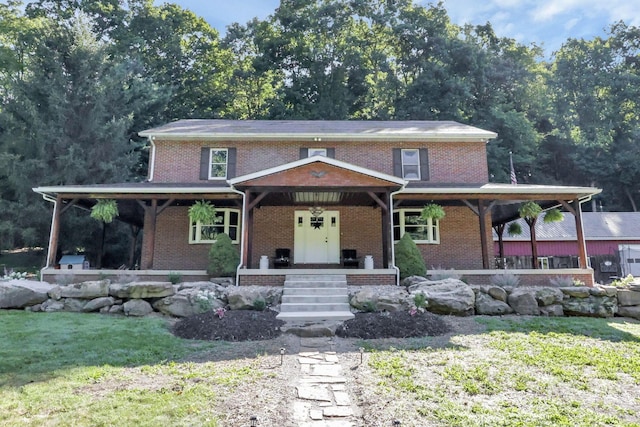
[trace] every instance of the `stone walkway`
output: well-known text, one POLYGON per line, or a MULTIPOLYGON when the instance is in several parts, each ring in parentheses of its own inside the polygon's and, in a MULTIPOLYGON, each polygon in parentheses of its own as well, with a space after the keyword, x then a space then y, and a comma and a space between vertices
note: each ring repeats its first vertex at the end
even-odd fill
POLYGON ((332 338, 324 337, 322 338, 301 338, 300 345, 300 351, 297 358, 302 373, 295 386, 296 398, 293 409, 294 420, 299 427, 357 427, 355 420, 358 415, 358 408, 352 405, 346 386, 346 380, 342 373, 343 368, 333 347, 332 338))

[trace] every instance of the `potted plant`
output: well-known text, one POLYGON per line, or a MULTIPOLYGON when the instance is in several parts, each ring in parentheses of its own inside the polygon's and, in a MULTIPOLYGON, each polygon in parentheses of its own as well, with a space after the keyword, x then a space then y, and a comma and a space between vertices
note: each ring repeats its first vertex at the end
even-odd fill
POLYGON ((434 220, 442 220, 445 216, 445 212, 441 205, 436 204, 432 203, 424 206, 421 212, 421 217, 426 220, 430 218, 434 220))
POLYGON ((200 200, 202 201, 196 201, 189 209, 188 214, 190 219, 193 224, 199 222, 203 224, 211 224, 215 223, 217 219, 215 206, 208 201, 200 200))

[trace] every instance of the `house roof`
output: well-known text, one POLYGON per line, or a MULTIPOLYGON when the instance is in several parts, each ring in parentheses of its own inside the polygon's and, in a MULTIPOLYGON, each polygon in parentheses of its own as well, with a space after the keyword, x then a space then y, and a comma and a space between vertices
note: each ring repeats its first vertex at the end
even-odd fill
MULTIPOLYGON (((640 240, 640 212, 582 212, 583 228, 586 240, 640 240)), ((539 220, 536 225, 536 241, 575 241, 577 237, 574 216, 570 213, 563 213, 563 221, 548 223, 539 220)), ((522 218, 517 221, 522 229, 522 235, 510 236, 505 231, 503 241, 530 241, 530 235, 528 226, 522 218)), ((494 240, 497 240, 497 235, 494 230, 494 240)))
POLYGON ((600 193, 603 190, 592 187, 566 186, 547 185, 507 184, 496 183, 476 184, 451 184, 437 185, 427 182, 419 182, 410 182, 408 186, 400 192, 403 194, 418 194, 427 193, 431 194, 480 196, 481 195, 489 195, 494 196, 504 195, 512 198, 519 195, 526 199, 534 198, 539 196, 543 198, 547 196, 564 195, 578 197, 586 197, 600 193))
POLYGON ((497 134, 486 130, 452 121, 352 121, 344 120, 336 121, 314 120, 225 120, 185 119, 140 132, 140 136, 161 139, 216 139, 225 140, 234 139, 253 140, 266 139, 295 140, 308 139, 319 142, 323 139, 338 140, 406 140, 428 141, 428 140, 468 142, 484 142, 497 136, 497 134))

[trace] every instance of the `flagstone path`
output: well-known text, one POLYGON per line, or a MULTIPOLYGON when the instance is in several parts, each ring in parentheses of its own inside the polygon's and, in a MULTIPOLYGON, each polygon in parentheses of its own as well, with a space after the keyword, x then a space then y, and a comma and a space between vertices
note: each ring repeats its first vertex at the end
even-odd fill
POLYGON ((301 374, 296 381, 295 388, 296 397, 293 407, 293 417, 298 427, 358 427, 356 420, 360 416, 357 406, 353 405, 346 386, 346 379, 343 375, 343 368, 334 349, 333 340, 327 337, 320 338, 300 338, 300 349, 297 360, 300 365, 301 374))

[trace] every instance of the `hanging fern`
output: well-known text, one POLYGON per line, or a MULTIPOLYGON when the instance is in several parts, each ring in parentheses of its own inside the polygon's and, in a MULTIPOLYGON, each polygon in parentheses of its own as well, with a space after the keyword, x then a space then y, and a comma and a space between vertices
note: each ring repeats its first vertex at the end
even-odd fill
POLYGON ((445 216, 445 212, 441 205, 435 204, 428 204, 424 206, 421 212, 421 218, 426 219, 431 218, 435 220, 442 220, 445 216))
POLYGON ((533 220, 537 218, 541 214, 542 210, 541 206, 535 202, 529 201, 521 205, 519 209, 519 213, 521 218, 529 220, 533 220))
POLYGON ((546 212, 544 217, 543 220, 544 223, 549 223, 562 221, 564 218, 562 213, 558 209, 554 208, 546 212))
POLYGON ((117 204, 115 200, 111 199, 100 199, 91 209, 91 217, 99 221, 106 223, 111 223, 115 217, 119 215, 117 204))
POLYGON ((522 228, 520 224, 516 222, 511 222, 507 230, 508 235, 511 236, 521 235, 522 233, 522 228))
POLYGON ((190 220, 195 223, 199 222, 203 224, 212 224, 217 222, 216 211, 215 206, 208 201, 200 200, 202 201, 197 201, 190 207, 188 212, 190 220))

